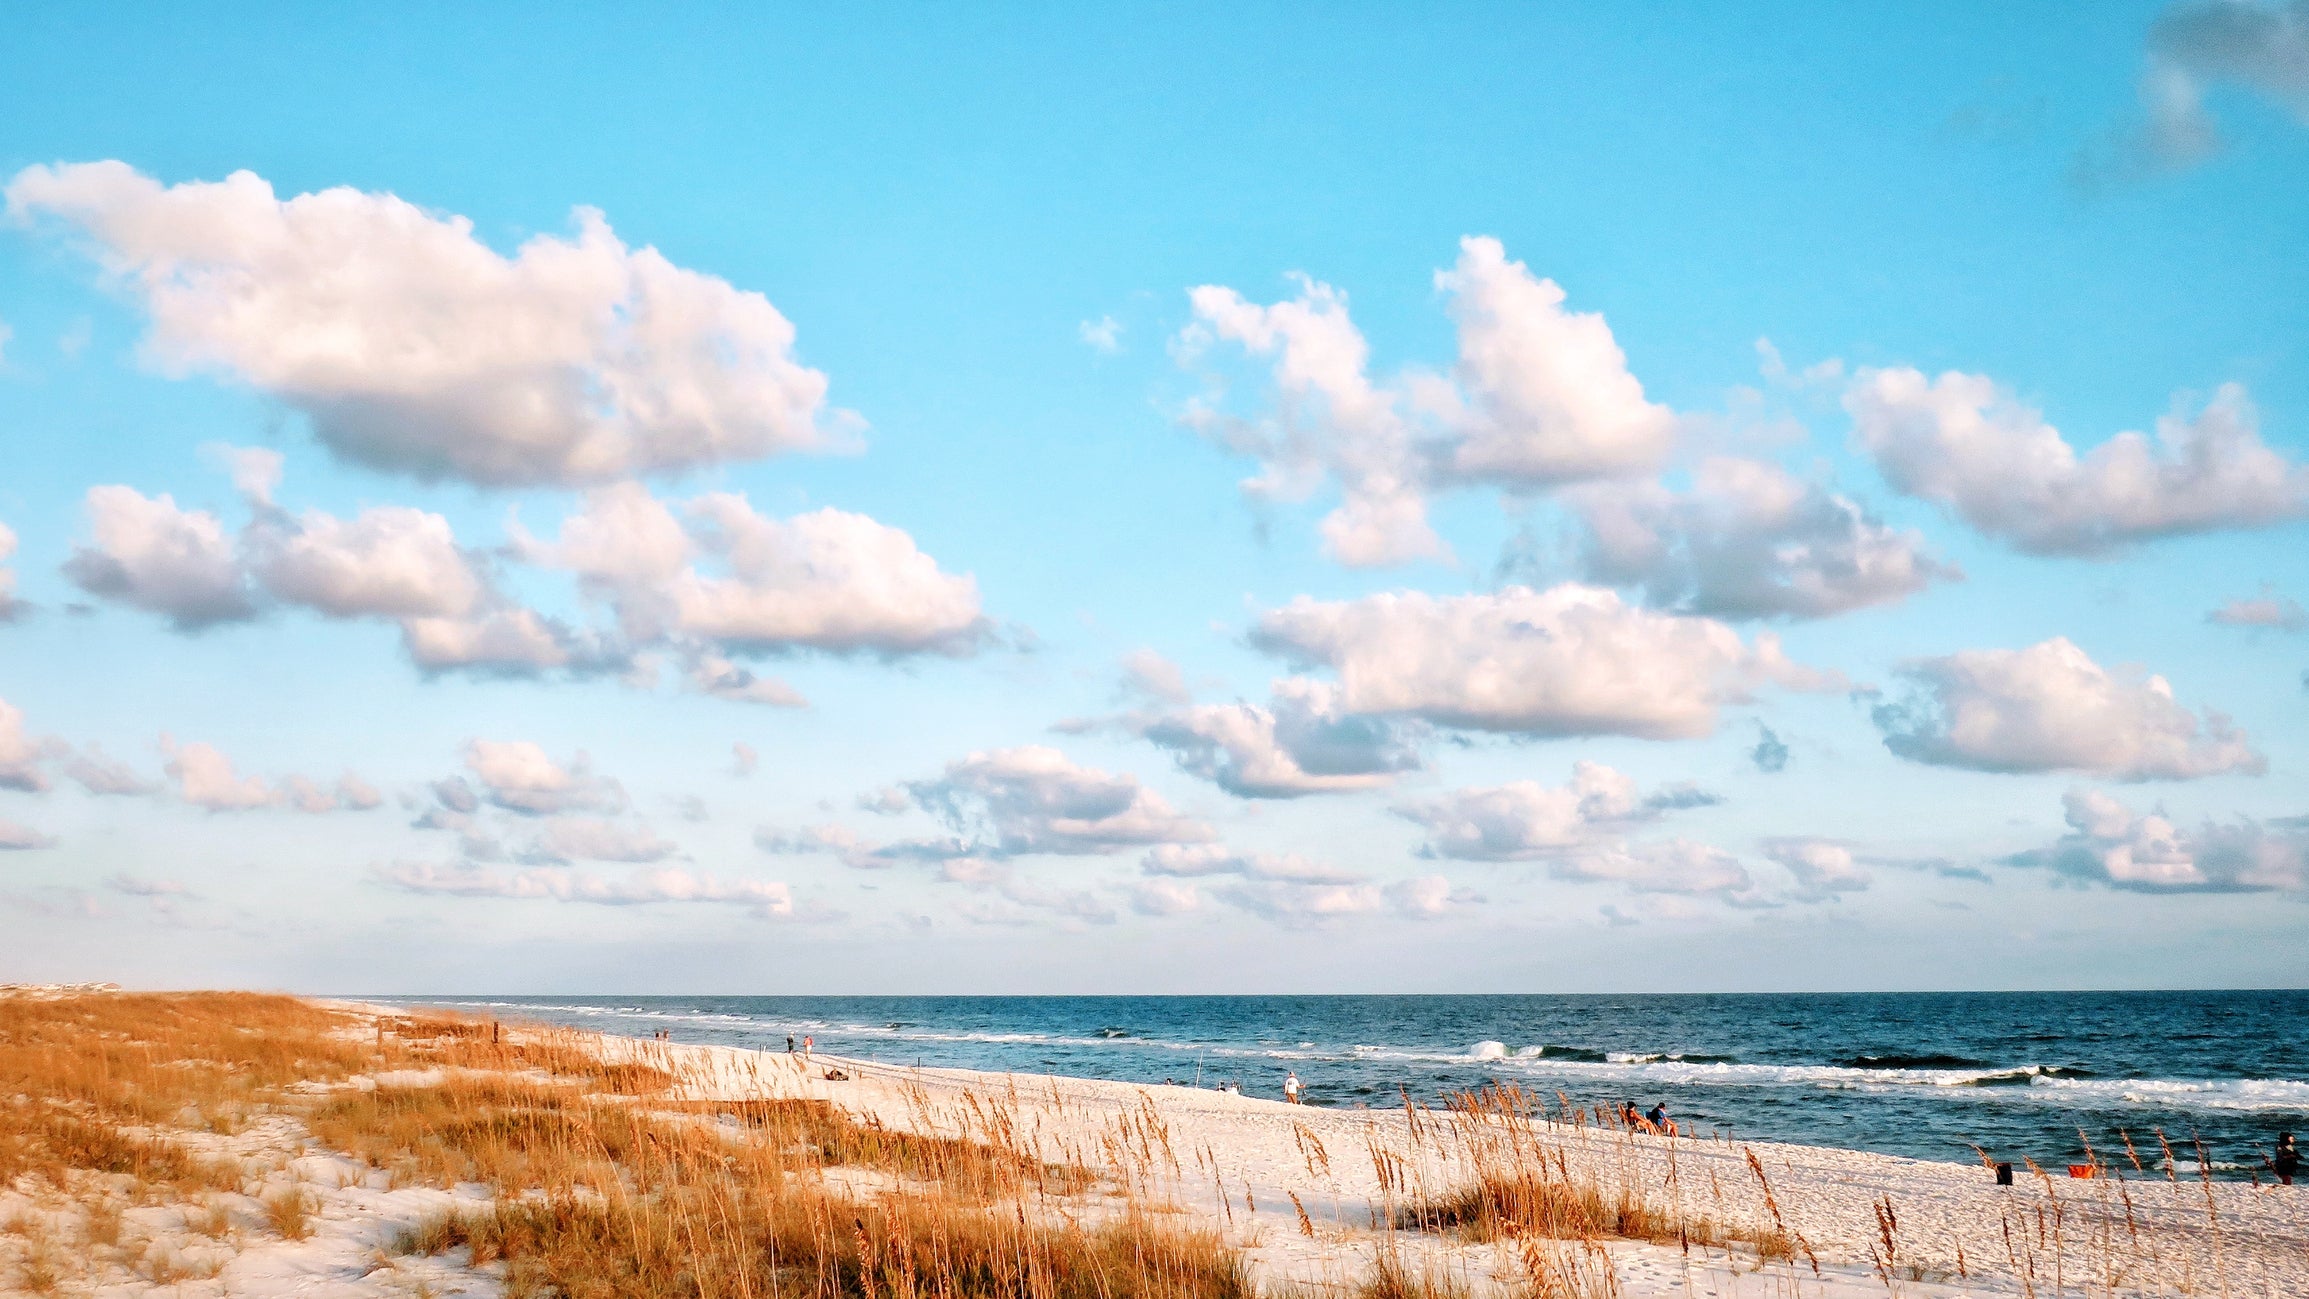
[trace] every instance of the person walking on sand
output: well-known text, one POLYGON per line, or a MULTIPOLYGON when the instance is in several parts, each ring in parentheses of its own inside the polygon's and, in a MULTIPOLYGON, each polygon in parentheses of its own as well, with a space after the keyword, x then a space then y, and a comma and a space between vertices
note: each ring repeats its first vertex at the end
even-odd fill
POLYGON ((1301 1084, 1295 1072, 1291 1071, 1287 1075, 1283 1085, 1283 1090, 1287 1103, 1294 1105, 1300 1104, 1301 1098, 1301 1084))
POLYGON ((2271 1165, 2281 1184, 2291 1186, 2299 1166, 2299 1157, 2293 1133, 2279 1133, 2271 1165))

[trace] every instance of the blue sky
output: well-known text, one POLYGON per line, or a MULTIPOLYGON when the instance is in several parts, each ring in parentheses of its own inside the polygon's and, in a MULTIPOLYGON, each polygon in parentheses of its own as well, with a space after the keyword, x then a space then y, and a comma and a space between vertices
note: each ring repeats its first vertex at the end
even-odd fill
POLYGON ((349 17, 296 10, 32 9, 12 18, 0 91, 0 522, 14 538, 0 666, 0 977, 385 991, 1412 991, 2300 984, 2309 860, 2309 557, 2309 10, 2198 0, 2174 5, 1849 11, 1726 5, 1636 16, 1544 8, 1068 10, 634 13, 567 7, 349 17))

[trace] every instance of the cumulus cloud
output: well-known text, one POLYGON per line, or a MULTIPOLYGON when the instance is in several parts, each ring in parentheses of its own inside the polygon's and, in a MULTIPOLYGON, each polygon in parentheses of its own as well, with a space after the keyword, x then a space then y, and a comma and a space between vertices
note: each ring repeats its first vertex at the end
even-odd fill
POLYGON ((1481 899, 1470 890, 1454 889, 1445 877, 1428 875, 1380 886, 1368 875, 1295 854, 1241 851, 1216 843, 1159 845, 1141 858, 1142 879, 1131 888, 1132 908, 1146 915, 1174 915, 1199 910, 1204 904, 1203 887, 1209 887, 1211 898, 1283 925, 1302 926, 1390 909, 1414 918, 1430 919, 1481 899))
MULTIPOLYGON (((4 523, 0 523, 0 623, 6 623, 22 616, 27 606, 15 596, 15 572, 5 564, 15 553, 18 543, 16 533, 4 523)), ((5 341, 4 334, 0 334, 0 343, 5 341)))
POLYGON ((917 805, 941 819, 962 838, 1000 856, 1034 854, 1090 855, 1155 844, 1204 842, 1214 837, 1209 827, 1172 809, 1160 796, 1129 775, 1115 775, 1076 764, 1059 751, 1041 745, 974 753, 949 764, 937 779, 908 783, 906 789, 917 805))
POLYGON ((1192 696, 1182 671, 1177 664, 1151 648, 1142 648, 1125 655, 1122 661, 1124 690, 1128 694, 1162 703, 1181 704, 1188 702, 1192 696))
POLYGON ((1446 553, 1427 522, 1423 462, 1403 393, 1369 378, 1367 342, 1348 316, 1345 294, 1302 277, 1297 299, 1260 307, 1230 288, 1202 285, 1189 293, 1196 320, 1186 341, 1193 352, 1208 338, 1236 343, 1252 356, 1273 358, 1277 411, 1250 421, 1225 418, 1201 408, 1189 411, 1188 421, 1233 451, 1258 458, 1262 473, 1241 485, 1252 500, 1303 499, 1328 475, 1343 498, 1320 526, 1329 556, 1353 567, 1392 564, 1446 553))
POLYGON ((2104 555, 2132 542, 2165 536, 2271 525, 2309 515, 2309 471, 2267 446, 2258 435, 2255 412, 2241 385, 2225 384, 2194 418, 2178 412, 2158 420, 2155 441, 2137 432, 2120 433, 2081 456, 2043 416, 1984 376, 1951 371, 1931 380, 1913 368, 1861 370, 1844 397, 1858 440, 1895 490, 1943 505, 1976 528, 2033 554, 2104 555))
POLYGON ((1385 565, 1448 554, 1427 521, 1427 497, 1438 485, 1487 484, 1523 491, 1650 472, 1664 461, 1675 434, 1674 413, 1646 400, 1602 316, 1565 311, 1562 287, 1509 260, 1497 239, 1463 238, 1457 265, 1436 275, 1458 327, 1457 360, 1449 375, 1411 373, 1391 383, 1371 377, 1368 343, 1349 315, 1345 293, 1301 276, 1296 298, 1258 305, 1231 288, 1204 285, 1189 292, 1195 320, 1182 339, 1184 353, 1197 356, 1215 341, 1236 344, 1253 357, 1272 359, 1275 409, 1251 418, 1229 417, 1204 404, 1190 409, 1187 421, 1231 450, 1258 458, 1262 472, 1242 485, 1253 499, 1302 499, 1328 478, 1342 498, 1320 527, 1327 554, 1348 566, 1385 565))
POLYGON ((2285 632, 2298 632, 2309 628, 2309 612, 2297 600, 2266 590, 2257 598, 2235 597, 2207 614, 2207 622, 2223 626, 2266 629, 2285 632))
POLYGON ((1710 845, 1678 837, 1662 841, 1614 844, 1565 856, 1550 863, 1550 873, 1567 880, 1621 883, 1634 892, 1738 897, 1754 892, 1753 878, 1738 859, 1710 845))
MULTIPOLYGON (((526 816, 546 816, 579 811, 615 812, 627 805, 624 790, 616 781, 594 775, 582 752, 567 764, 555 761, 534 741, 469 740, 462 750, 466 766, 482 789, 480 798, 497 807, 526 816)), ((471 807, 459 808, 446 795, 442 801, 456 810, 469 811, 471 807)))
POLYGON ((23 710, 4 699, 0 699, 0 788, 40 793, 49 787, 48 777, 39 764, 54 752, 57 743, 52 738, 36 737, 27 732, 23 710))
POLYGON ((1275 681, 1270 702, 1197 705, 1131 715, 1123 724, 1149 741, 1172 752, 1179 767, 1243 798, 1282 798, 1377 788, 1391 783, 1399 773, 1420 767, 1415 728, 1389 719, 1350 714, 1341 709, 1337 685, 1296 678, 1275 681))
POLYGON ((638 484, 624 483, 592 491, 552 543, 528 542, 531 558, 575 571, 591 589, 612 601, 625 634, 636 642, 671 637, 712 642, 728 652, 772 653, 806 649, 841 654, 966 654, 978 648, 988 634, 974 577, 945 573, 905 532, 857 514, 827 508, 785 520, 759 515, 742 494, 710 493, 684 503, 679 514, 638 484))
POLYGON ((1642 797, 1633 778, 1599 763, 1583 761, 1576 764, 1572 781, 1558 787, 1527 779, 1496 786, 1462 789, 1434 799, 1406 804, 1396 809, 1397 814, 1424 827, 1429 834, 1421 855, 1479 861, 1506 861, 1557 858, 1611 837, 1669 810, 1712 803, 1714 798, 1682 786, 1642 797))
POLYGON ((2261 96, 2309 126, 2309 0, 2267 4, 2259 0, 2185 0, 2168 8, 2152 26, 2138 83, 2141 117, 2107 139, 2079 154, 2075 177, 2088 184, 2133 178, 2146 172, 2185 169, 2219 154, 2224 147, 2218 125, 2204 103, 2209 90, 2231 85, 2261 96))
POLYGON ((1216 843, 1158 845, 1143 857, 1140 870, 1149 877, 1190 878, 1225 875, 1260 880, 1310 884, 1355 884, 1369 881, 1367 875, 1322 863, 1300 855, 1238 851, 1216 843))
POLYGON ((65 575, 84 591, 163 615, 179 630, 192 631, 255 617, 258 607, 232 538, 214 513, 179 508, 168 493, 149 498, 124 485, 93 486, 85 496, 92 541, 76 546, 64 566, 65 575))
POLYGON ((1803 482, 1774 465, 1745 459, 1712 456, 1694 470, 1692 490, 1678 493, 1654 483, 1599 484, 1577 490, 1568 501, 1584 526, 1583 567, 1593 581, 1639 589, 1653 606, 1716 616, 1817 618, 1904 599, 1933 583, 1961 578, 1960 571, 1928 554, 1922 537, 1875 521, 1856 503, 1819 485, 1803 482))
POLYGON ((424 863, 401 863, 377 868, 376 877, 390 887, 417 894, 589 903, 616 907, 668 903, 742 905, 764 918, 793 916, 795 907, 790 887, 782 882, 727 880, 666 866, 637 872, 619 881, 564 868, 542 867, 506 873, 465 864, 444 868, 424 863))
POLYGON ((685 670, 687 681, 694 691, 717 699, 775 707, 798 708, 807 706, 807 699, 784 682, 757 674, 751 669, 717 653, 701 650, 693 655, 685 670))
POLYGON ((2223 824, 2208 819, 2193 830, 2182 828, 2161 812, 2138 814, 2114 798, 2097 791, 2075 790, 2064 796, 2065 818, 2071 831, 2050 846, 2014 855, 2005 864, 2050 869, 2066 877, 2126 890, 2151 893, 2309 891, 2309 817, 2266 823, 2244 818, 2223 824))
MULTIPOLYGON (((285 808, 308 813, 369 810, 379 806, 382 800, 375 788, 349 772, 328 788, 304 776, 292 774, 273 784, 258 776, 240 774, 231 759, 215 746, 202 742, 180 742, 165 734, 161 741, 166 760, 163 770, 183 801, 211 812, 244 811, 268 808, 285 808)), ((91 785, 92 792, 130 792, 111 789, 97 790, 91 785)))
POLYGON ((2055 638, 2023 650, 1979 650, 1911 661, 1900 672, 1915 686, 1906 699, 1877 706, 1873 717, 1893 753, 1918 762, 2000 772, 2076 771, 2126 780, 2187 779, 2234 771, 2260 775, 2267 763, 2226 716, 2207 709, 2202 718, 2178 702, 2165 679, 2128 664, 2107 670, 2066 638, 2055 638))
POLYGON ((36 850, 54 846, 56 840, 28 826, 0 817, 0 851, 36 850))
POLYGON ((24 169, 6 187, 7 209, 18 222, 53 221, 80 236, 112 280, 139 299, 151 319, 144 352, 165 373, 218 373, 272 395, 307 416, 319 440, 343 457, 376 468, 487 485, 580 484, 826 446, 823 375, 793 358, 794 328, 765 298, 620 242, 599 212, 578 208, 571 237, 536 236, 508 258, 475 239, 469 219, 433 214, 393 196, 339 188, 280 200, 266 180, 245 170, 220 181, 164 185, 117 161, 24 169))
POLYGON ((1338 706, 1354 714, 1415 717, 1444 726, 1542 736, 1627 735, 1648 738, 1693 738, 1713 732, 1721 705, 1746 701, 1765 682, 1816 689, 1836 680, 1789 663, 1768 633, 1749 644, 1724 623, 1633 607, 1609 590, 1566 583, 1543 591, 1517 586, 1483 594, 1437 597, 1417 592, 1385 593, 1345 602, 1320 602, 1304 596, 1261 617, 1252 644, 1305 666, 1326 666, 1339 674, 1338 706))
POLYGON ((184 632, 258 616, 269 600, 339 618, 376 618, 397 622, 410 660, 427 673, 464 670, 503 675, 531 675, 547 669, 621 660, 619 650, 585 647, 562 625, 509 601, 457 541, 446 518, 407 507, 372 507, 347 520, 314 509, 294 517, 272 505, 280 458, 270 451, 221 447, 255 516, 236 538, 213 512, 181 510, 167 494, 152 499, 119 484, 92 488, 86 500, 95 541, 78 547, 65 566, 66 575, 88 592, 161 614, 184 632))
POLYGON ((1867 889, 1872 882, 1871 876, 1857 864, 1849 845, 1831 840, 1815 838, 1790 837, 1767 840, 1764 845, 1765 855, 1788 870, 1795 880, 1801 896, 1816 899, 1867 889))
POLYGON ((1249 879, 1212 888, 1212 895, 1221 901, 1287 927, 1312 927, 1345 917, 1381 912, 1387 899, 1383 889, 1375 884, 1312 884, 1281 880, 1249 879))
POLYGON ((1078 327, 1078 335, 1084 343, 1099 352, 1110 355, 1118 353, 1121 349, 1121 338, 1125 327, 1111 315, 1105 315, 1095 321, 1085 320, 1078 327))
POLYGON ((484 597, 486 588, 458 546, 448 521, 440 515, 405 507, 368 508, 349 521, 311 510, 295 521, 264 519, 253 531, 249 551, 253 573, 275 597, 336 617, 458 618, 471 613, 484 597))
POLYGON ((63 767, 64 774, 91 794, 101 796, 141 796, 156 792, 159 786, 123 763, 112 758, 98 745, 92 743, 85 746, 66 760, 63 767))
POLYGON ((164 736, 163 747, 168 757, 164 769, 177 786, 181 799, 212 812, 251 809, 273 806, 279 799, 274 790, 258 776, 241 777, 228 757, 212 745, 196 742, 180 745, 164 736))
POLYGON ((1551 279, 1534 277, 1523 263, 1507 259, 1501 241, 1485 237, 1462 238, 1458 264, 1436 276, 1436 287, 1449 296, 1458 331, 1457 404, 1445 421, 1457 437, 1449 464, 1455 477, 1528 489, 1649 472, 1664 462, 1674 439, 1677 419, 1668 408, 1648 401, 1602 315, 1565 311, 1566 292, 1551 279))

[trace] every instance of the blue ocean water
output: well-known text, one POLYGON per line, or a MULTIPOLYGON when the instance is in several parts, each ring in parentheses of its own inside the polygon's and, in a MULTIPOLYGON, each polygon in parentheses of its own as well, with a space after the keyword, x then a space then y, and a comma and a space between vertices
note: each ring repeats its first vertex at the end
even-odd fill
POLYGON ((2125 1133, 2150 1173, 2162 1172, 2159 1128, 2192 1174, 2200 1140, 2217 1175, 2247 1176, 2281 1130, 2309 1131, 2309 991, 2248 992, 1210 997, 533 997, 379 998, 643 1037, 665 1029, 674 1040, 783 1051, 786 1034, 814 1036, 818 1051, 902 1063, 1210 1086, 1233 1081, 1247 1094, 1279 1097, 1285 1072, 1297 1071, 1315 1105, 1387 1107, 1503 1082, 1578 1104, 1661 1103, 1689 1130, 1957 1161, 2031 1158, 2047 1168, 2083 1160, 2086 1139, 2103 1158, 2126 1164, 2125 1133))

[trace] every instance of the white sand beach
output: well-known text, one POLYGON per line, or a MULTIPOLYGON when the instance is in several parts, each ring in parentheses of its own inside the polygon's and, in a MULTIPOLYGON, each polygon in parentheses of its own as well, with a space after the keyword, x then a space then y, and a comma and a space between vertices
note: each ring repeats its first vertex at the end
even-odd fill
MULTIPOLYGON (((1633 1194, 1705 1237, 1786 1240, 1788 1248, 1769 1259, 1740 1244, 1602 1239, 1574 1250, 1587 1266, 1609 1265, 1611 1287, 1630 1299, 1996 1295, 2145 1294, 2309 1296, 2309 1189, 2170 1180, 2124 1166, 2094 1180, 2028 1174, 2000 1188, 1988 1169, 1809 1146, 1649 1136, 1565 1121, 1420 1109, 1338 1110, 1184 1087, 897 1066, 848 1057, 790 1055, 506 1026, 508 1036, 549 1033, 615 1062, 648 1063, 680 1079, 665 1102, 819 1098, 866 1123, 930 1136, 999 1137, 1023 1152, 1092 1171, 1109 1190, 1210 1228, 1244 1251, 1261 1293, 1340 1293, 1367 1279, 1382 1259, 1474 1294, 1504 1290, 1524 1276, 1526 1240, 1471 1243, 1451 1231, 1401 1229, 1401 1211, 1446 1196, 1507 1161, 1546 1161, 1565 1180, 1633 1194)), ((317 1143, 284 1113, 229 1135, 186 1133, 170 1138, 260 1169, 267 1184, 304 1188, 311 1200, 310 1233, 296 1241, 265 1233, 259 1198, 224 1196, 205 1207, 138 1206, 123 1214, 148 1262, 136 1272, 114 1267, 77 1292, 108 1296, 501 1296, 502 1272, 447 1256, 414 1257, 394 1250, 396 1239, 449 1209, 487 1204, 488 1186, 418 1187, 317 1143)), ((25 1238, 86 1236, 70 1209, 14 1189, 0 1189, 0 1255, 25 1238)), ((404 1071, 339 1080, 327 1089, 435 1086, 446 1073, 404 1071)), ((829 1168, 827 1180, 865 1201, 892 1187, 887 1175, 829 1168)), ((1095 1219, 1105 1202, 1093 1195, 1042 1209, 1095 1219)), ((369 1030, 403 1011, 346 1005, 369 1030)))

